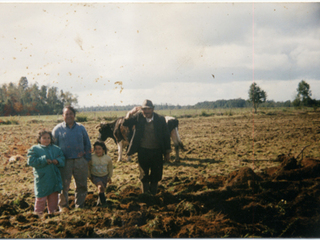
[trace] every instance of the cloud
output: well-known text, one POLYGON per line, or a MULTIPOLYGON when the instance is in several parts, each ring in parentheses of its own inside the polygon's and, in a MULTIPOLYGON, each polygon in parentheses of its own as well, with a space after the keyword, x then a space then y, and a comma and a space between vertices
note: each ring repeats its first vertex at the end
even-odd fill
MULTIPOLYGON (((192 105, 205 101, 214 101, 224 99, 238 99, 236 98, 248 99, 248 90, 253 81, 236 81, 229 83, 222 83, 218 84, 214 83, 210 83, 200 84, 196 82, 186 83, 161 83, 155 87, 144 89, 128 89, 124 88, 120 94, 120 89, 105 90, 97 91, 96 94, 89 91, 83 92, 79 95, 79 104, 87 106, 122 105, 141 104, 144 99, 150 99, 156 104, 192 105)), ((302 79, 295 79, 293 80, 261 80, 255 81, 262 90, 266 91, 267 95, 267 100, 281 101, 285 101, 289 100, 293 101, 297 91, 298 84, 302 79)), ((309 83, 312 93, 312 97, 318 99, 320 96, 320 83, 318 80, 310 79, 305 80, 309 83)))
POLYGON ((79 96, 79 99, 91 99, 87 102, 78 102, 87 106, 94 106, 97 104, 102 105, 124 104, 122 105, 133 104, 141 104, 144 99, 151 99, 156 104, 163 104, 167 103, 169 104, 192 105, 198 102, 205 101, 213 101, 221 99, 231 99, 240 98, 247 99, 248 91, 249 87, 252 82, 249 81, 245 82, 233 82, 231 88, 229 83, 216 84, 212 83, 200 84, 197 82, 183 83, 167 82, 161 83, 155 87, 144 89, 123 89, 122 93, 118 90, 101 91, 95 96, 88 91, 79 96), (105 96, 102 98, 98 98, 97 96, 105 96))
POLYGON ((122 104, 140 103, 145 96, 155 97, 155 101, 184 105, 206 100, 229 99, 240 97, 245 98, 251 81, 261 82, 275 100, 284 98, 291 99, 296 86, 292 90, 284 85, 296 84, 302 79, 318 82, 320 74, 320 3, 314 3, 36 3, 2 3, 0 10, 0 23, 3 29, 0 34, 1 58, 0 83, 17 82, 21 76, 26 76, 30 82, 37 82, 41 85, 51 85, 78 95, 80 104, 93 104, 102 102, 122 104), (290 91, 289 95, 277 90, 290 91), (120 87, 114 82, 123 82, 120 87), (272 87, 280 83, 279 89, 272 87))

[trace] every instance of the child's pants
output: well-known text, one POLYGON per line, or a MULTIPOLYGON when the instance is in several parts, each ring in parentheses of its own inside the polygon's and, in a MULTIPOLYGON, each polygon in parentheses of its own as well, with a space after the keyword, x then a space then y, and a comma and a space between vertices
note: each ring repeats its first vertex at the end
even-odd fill
POLYGON ((48 213, 50 214, 56 212, 58 205, 58 192, 55 192, 47 196, 39 198, 36 198, 35 203, 35 212, 38 214, 42 214, 45 208, 46 202, 48 202, 48 213))

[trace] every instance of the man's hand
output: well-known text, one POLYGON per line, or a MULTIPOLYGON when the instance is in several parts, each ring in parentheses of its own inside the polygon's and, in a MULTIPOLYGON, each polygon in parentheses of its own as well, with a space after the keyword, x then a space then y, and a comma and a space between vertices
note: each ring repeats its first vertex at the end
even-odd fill
POLYGON ((138 107, 135 107, 127 113, 126 118, 126 119, 130 118, 133 114, 137 113, 141 108, 141 106, 136 106, 138 107))
POLYGON ((58 165, 60 163, 55 159, 53 160, 52 161, 52 162, 54 165, 58 165))
POLYGON ((47 160, 47 164, 52 164, 52 160, 48 159, 47 160))

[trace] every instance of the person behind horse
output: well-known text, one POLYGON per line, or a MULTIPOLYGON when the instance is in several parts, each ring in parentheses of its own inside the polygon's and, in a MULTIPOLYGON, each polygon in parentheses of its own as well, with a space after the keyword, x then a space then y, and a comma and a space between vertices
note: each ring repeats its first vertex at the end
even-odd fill
POLYGON ((157 193, 158 183, 162 178, 164 157, 168 160, 171 152, 170 137, 169 131, 164 117, 154 112, 154 106, 151 100, 145 100, 141 107, 135 107, 130 111, 127 114, 124 120, 123 125, 131 128, 135 126, 135 131, 128 148, 127 154, 131 155, 137 152, 138 154, 138 159, 140 175, 140 179, 142 183, 142 193, 150 193, 154 195, 157 193))

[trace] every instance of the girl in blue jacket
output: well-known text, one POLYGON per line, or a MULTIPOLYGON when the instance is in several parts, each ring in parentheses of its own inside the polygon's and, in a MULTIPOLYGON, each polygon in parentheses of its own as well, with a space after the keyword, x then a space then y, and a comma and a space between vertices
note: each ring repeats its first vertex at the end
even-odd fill
POLYGON ((64 167, 65 163, 65 158, 61 149, 57 146, 52 144, 53 143, 53 139, 51 131, 41 130, 39 133, 37 140, 38 144, 35 145, 30 148, 27 155, 28 159, 27 164, 33 167, 34 181, 35 197, 36 195, 35 206, 35 213, 41 216, 44 211, 46 203, 47 202, 49 214, 53 213, 57 210, 58 204, 58 195, 62 189, 62 181, 60 171, 58 168, 64 167))

